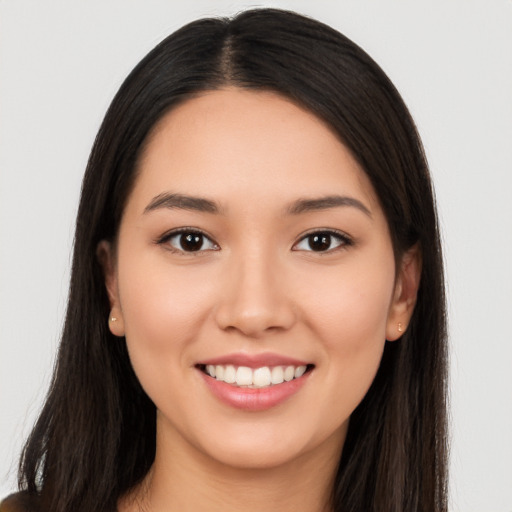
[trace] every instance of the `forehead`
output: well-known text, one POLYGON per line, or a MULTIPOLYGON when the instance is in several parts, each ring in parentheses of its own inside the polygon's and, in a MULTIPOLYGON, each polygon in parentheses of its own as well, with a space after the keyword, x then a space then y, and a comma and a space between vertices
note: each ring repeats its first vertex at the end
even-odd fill
POLYGON ((236 196, 273 198, 278 202, 300 196, 318 196, 336 193, 354 195, 368 203, 372 210, 379 207, 373 188, 366 175, 350 152, 326 123, 315 115, 283 96, 273 92, 228 88, 203 93, 175 107, 162 118, 150 134, 138 164, 138 177, 133 192, 147 196, 168 190, 214 197, 220 201, 234 200, 236 196))

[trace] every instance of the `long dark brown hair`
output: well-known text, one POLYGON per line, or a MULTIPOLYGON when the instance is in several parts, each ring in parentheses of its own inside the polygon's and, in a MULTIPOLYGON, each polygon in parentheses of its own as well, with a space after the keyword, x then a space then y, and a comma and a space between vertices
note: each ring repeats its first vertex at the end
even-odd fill
POLYGON ((434 199, 425 155, 413 121, 398 92, 378 65, 360 48, 336 30, 309 18, 283 10, 261 9, 244 12, 231 19, 205 19, 190 23, 165 39, 140 62, 124 82, 110 106, 94 144, 84 178, 77 221, 68 308, 55 370, 45 405, 22 454, 19 473, 19 488, 36 497, 42 512, 115 512, 118 499, 146 476, 155 457, 156 408, 143 391, 131 367, 125 344, 114 338, 106 326, 110 308, 96 251, 99 241, 115 239, 126 202, 136 177, 136 164, 151 128, 173 107, 200 92, 228 86, 275 91, 295 101, 328 123, 356 158, 372 182, 388 222, 396 259, 415 243, 421 248, 422 274, 417 303, 408 331, 398 342, 387 344, 375 382, 351 417, 348 435, 340 459, 332 495, 332 508, 338 512, 446 512, 446 502, 446 338, 443 269, 434 199))

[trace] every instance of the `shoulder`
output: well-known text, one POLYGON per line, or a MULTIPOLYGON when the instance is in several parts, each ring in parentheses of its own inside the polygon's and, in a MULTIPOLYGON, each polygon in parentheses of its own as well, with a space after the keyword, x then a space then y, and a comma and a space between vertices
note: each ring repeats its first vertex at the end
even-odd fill
POLYGON ((0 502, 0 512, 38 512, 38 500, 37 496, 30 495, 26 492, 21 492, 10 495, 6 498, 0 502))

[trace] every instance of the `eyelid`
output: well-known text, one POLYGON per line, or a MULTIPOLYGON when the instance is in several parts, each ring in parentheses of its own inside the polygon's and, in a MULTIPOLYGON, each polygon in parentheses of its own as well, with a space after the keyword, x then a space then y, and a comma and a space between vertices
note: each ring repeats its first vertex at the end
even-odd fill
MULTIPOLYGON (((156 245, 162 245, 167 244, 167 250, 181 254, 194 255, 198 255, 205 252, 215 250, 220 250, 220 246, 215 241, 212 237, 199 228, 185 226, 172 229, 168 231, 155 240, 156 245), (202 249, 195 251, 185 251, 168 243, 170 239, 184 233, 197 234, 202 236, 212 244, 215 248, 202 249)), ((298 251, 313 252, 320 254, 324 254, 333 252, 340 248, 342 249, 354 245, 354 241, 351 236, 344 232, 333 228, 314 228, 300 235, 298 239, 292 247, 292 250, 298 251), (342 242, 337 245, 324 251, 317 251, 305 249, 298 249, 297 246, 311 236, 317 234, 326 234, 342 242)))
POLYGON ((339 249, 343 249, 351 246, 355 244, 353 238, 346 233, 342 231, 336 229, 330 228, 315 228, 304 233, 300 235, 297 241, 292 247, 292 250, 299 251, 311 252, 319 254, 325 254, 333 252, 339 249), (335 247, 331 248, 324 251, 315 251, 311 249, 298 249, 296 248, 300 243, 305 241, 309 237, 316 234, 326 234, 338 239, 343 242, 335 247))
POLYGON ((185 226, 185 227, 174 228, 168 231, 155 240, 156 245, 167 245, 166 249, 176 253, 190 255, 197 255, 214 250, 220 250, 220 247, 216 241, 209 235, 199 228, 185 226), (216 247, 213 249, 203 249, 196 251, 185 251, 176 247, 175 247, 168 243, 170 239, 183 233, 201 235, 216 247))

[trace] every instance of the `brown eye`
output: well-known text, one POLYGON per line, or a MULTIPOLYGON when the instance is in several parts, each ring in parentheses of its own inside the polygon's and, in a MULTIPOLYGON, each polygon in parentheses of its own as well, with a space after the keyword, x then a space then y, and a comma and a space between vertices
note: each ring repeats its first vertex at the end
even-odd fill
POLYGON ((190 233, 188 234, 181 234, 179 238, 179 242, 180 248, 186 251, 191 251, 189 252, 197 251, 201 249, 203 244, 203 235, 194 233, 190 233))
POLYGON ((322 233, 323 234, 317 234, 311 235, 307 237, 308 244, 310 249, 314 251, 324 251, 328 250, 331 246, 332 241, 331 239, 331 235, 322 233))
POLYGON ((311 233, 302 238, 294 247, 293 250, 320 252, 327 252, 343 246, 351 245, 352 243, 350 238, 340 233, 329 231, 319 231, 317 232, 311 233))
POLYGON ((212 250, 218 250, 219 248, 212 240, 202 233, 198 231, 180 231, 169 234, 160 241, 160 243, 169 245, 175 251, 188 253, 212 250))

